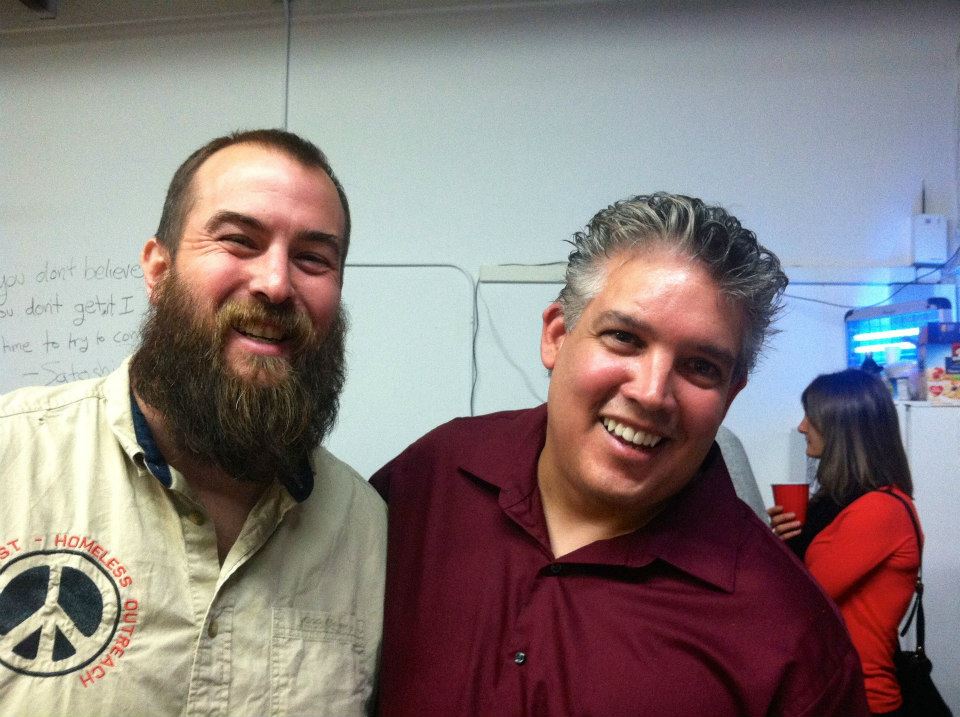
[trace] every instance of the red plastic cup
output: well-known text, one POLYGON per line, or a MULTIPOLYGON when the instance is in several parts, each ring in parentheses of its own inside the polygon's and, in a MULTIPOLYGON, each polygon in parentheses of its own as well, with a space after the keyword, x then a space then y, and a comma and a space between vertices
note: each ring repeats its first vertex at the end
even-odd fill
POLYGON ((791 484, 772 484, 774 503, 783 507, 783 512, 795 512, 796 518, 801 524, 805 522, 809 497, 809 485, 805 483, 793 483, 791 484))

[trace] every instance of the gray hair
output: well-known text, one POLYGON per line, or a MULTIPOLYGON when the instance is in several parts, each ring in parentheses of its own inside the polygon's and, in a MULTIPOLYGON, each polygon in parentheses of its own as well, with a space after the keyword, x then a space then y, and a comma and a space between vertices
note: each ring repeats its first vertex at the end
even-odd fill
POLYGON ((737 219, 718 206, 709 206, 699 199, 661 192, 633 197, 618 202, 597 213, 590 221, 585 231, 576 233, 570 242, 574 247, 568 258, 564 286, 558 297, 567 330, 572 330, 588 304, 603 288, 606 278, 609 258, 622 252, 634 252, 652 248, 662 248, 700 261, 716 283, 721 293, 744 310, 745 325, 740 355, 737 362, 736 377, 745 377, 754 367, 761 350, 776 331, 771 324, 782 308, 782 295, 788 282, 777 256, 758 243, 754 233, 744 228, 737 219))

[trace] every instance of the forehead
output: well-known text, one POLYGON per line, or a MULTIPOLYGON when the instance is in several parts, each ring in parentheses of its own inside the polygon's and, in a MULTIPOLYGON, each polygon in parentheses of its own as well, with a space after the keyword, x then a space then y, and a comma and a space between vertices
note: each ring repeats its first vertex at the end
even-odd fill
POLYGON ((596 316, 613 311, 649 325, 666 334, 716 345, 737 355, 741 346, 744 326, 742 306, 724 294, 705 266, 697 259, 670 250, 646 249, 640 252, 630 251, 615 254, 604 261, 601 289, 586 307, 585 316, 596 316))
POLYGON ((309 218, 313 222, 321 221, 325 226, 317 227, 337 236, 343 236, 345 216, 336 188, 329 176, 319 167, 307 166, 280 150, 252 143, 242 143, 229 146, 214 153, 198 169, 193 179, 191 190, 192 198, 190 214, 203 214, 226 208, 242 211, 265 212, 278 209, 281 203, 287 213, 293 208, 305 219, 309 218))

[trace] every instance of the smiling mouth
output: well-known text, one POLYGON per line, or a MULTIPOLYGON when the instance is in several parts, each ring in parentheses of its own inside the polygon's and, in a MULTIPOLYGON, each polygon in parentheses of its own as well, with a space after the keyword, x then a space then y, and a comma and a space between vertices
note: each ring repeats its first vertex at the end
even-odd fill
POLYGON ((257 324, 243 327, 235 326, 232 328, 242 335, 255 340, 267 343, 278 344, 284 341, 285 337, 282 331, 272 326, 263 324, 257 324))
POLYGON ((636 447, 647 448, 654 448, 664 437, 638 430, 609 418, 602 418, 601 422, 606 431, 615 436, 624 442, 636 447))

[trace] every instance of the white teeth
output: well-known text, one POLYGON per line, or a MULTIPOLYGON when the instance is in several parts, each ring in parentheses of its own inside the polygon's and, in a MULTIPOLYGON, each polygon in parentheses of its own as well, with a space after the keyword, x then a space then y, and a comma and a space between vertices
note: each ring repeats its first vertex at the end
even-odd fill
POLYGON ((607 431, 621 438, 626 441, 639 446, 650 447, 656 446, 663 437, 638 430, 620 423, 610 418, 603 418, 602 423, 607 431))

